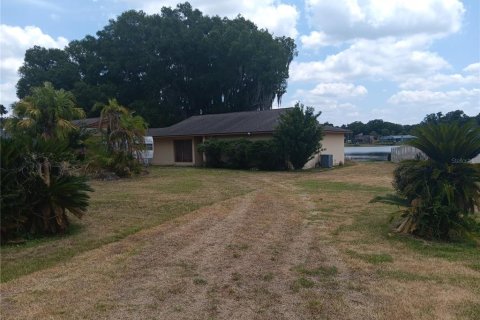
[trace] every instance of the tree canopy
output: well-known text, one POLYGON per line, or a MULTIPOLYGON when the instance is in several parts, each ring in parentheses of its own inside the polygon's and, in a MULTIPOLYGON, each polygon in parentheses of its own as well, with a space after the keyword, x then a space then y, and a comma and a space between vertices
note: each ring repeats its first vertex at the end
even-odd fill
POLYGON ((281 115, 280 121, 274 132, 274 139, 278 145, 281 153, 283 154, 286 161, 290 162, 294 169, 302 169, 305 164, 321 147, 321 140, 323 136, 323 131, 321 126, 317 120, 321 113, 314 113, 314 107, 305 107, 302 103, 297 103, 292 109, 281 115))
POLYGON ((206 16, 186 2, 173 9, 164 7, 159 14, 148 15, 141 11, 127 11, 108 23, 103 29, 97 32, 96 37, 90 36, 70 42, 64 50, 35 47, 27 51, 17 87, 17 95, 21 98, 29 94, 30 89, 48 80, 57 88, 71 90, 77 101, 90 116, 97 115, 92 108, 96 102, 107 103, 108 98, 116 98, 118 102, 144 117, 151 126, 169 125, 192 115, 200 114, 269 109, 276 98, 280 104, 282 95, 286 92, 289 65, 296 53, 296 47, 292 38, 276 37, 240 16, 234 19, 206 16))
POLYGON ((470 117, 463 112, 465 111, 459 110, 454 110, 456 111, 451 111, 444 114, 442 112, 434 113, 426 115, 424 119, 421 123, 421 125, 436 124, 443 124, 455 122, 459 123, 461 125, 471 122, 475 120, 478 125, 480 125, 480 113, 475 117, 470 117))
POLYGON ((366 123, 360 121, 356 121, 346 125, 342 125, 343 128, 351 130, 353 135, 356 135, 362 133, 366 135, 379 135, 383 136, 390 135, 397 135, 412 134, 415 129, 418 125, 449 123, 457 122, 462 125, 472 121, 480 125, 480 114, 474 117, 467 116, 462 110, 454 110, 456 111, 451 111, 444 114, 441 112, 429 114, 426 115, 420 124, 412 125, 403 125, 390 122, 379 119, 371 120, 366 123))

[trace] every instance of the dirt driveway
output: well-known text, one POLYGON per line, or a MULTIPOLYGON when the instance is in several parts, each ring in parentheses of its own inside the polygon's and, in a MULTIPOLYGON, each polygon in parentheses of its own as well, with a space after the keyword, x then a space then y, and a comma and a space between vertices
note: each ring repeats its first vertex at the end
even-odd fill
MULTIPOLYGON (((445 295, 434 294, 423 298, 423 303, 415 301, 409 290, 422 290, 421 295, 427 293, 418 284, 412 283, 408 290, 389 290, 387 286, 396 286, 396 280, 382 278, 376 273, 375 264, 365 263, 349 254, 349 244, 361 238, 357 229, 345 233, 344 237, 338 237, 340 228, 354 223, 356 202, 367 203, 372 193, 360 193, 352 199, 348 194, 331 189, 343 185, 345 175, 351 175, 351 181, 361 183, 370 188, 388 188, 391 167, 385 166, 375 169, 364 167, 362 173, 370 171, 377 173, 368 180, 360 178, 359 166, 326 173, 279 174, 259 173, 246 180, 254 191, 200 209, 192 213, 150 229, 139 232, 125 239, 79 255, 63 264, 19 278, 2 285, 1 319, 412 319, 455 318, 449 307, 464 301, 479 303, 474 293, 454 286, 445 287, 445 295), (312 193, 307 187, 316 181, 333 186, 329 189, 312 193), (439 302, 444 305, 432 309, 439 302)), ((399 248, 379 247, 373 242, 371 250, 379 249, 392 254, 399 248)), ((442 262, 437 265, 447 272, 452 265, 442 262)), ((405 261, 411 258, 401 256, 399 264, 405 261)), ((435 284, 430 284, 426 287, 436 291, 435 284)), ((469 273, 475 278, 479 274, 473 271, 469 273)), ((364 243, 363 252, 368 249, 364 243)))

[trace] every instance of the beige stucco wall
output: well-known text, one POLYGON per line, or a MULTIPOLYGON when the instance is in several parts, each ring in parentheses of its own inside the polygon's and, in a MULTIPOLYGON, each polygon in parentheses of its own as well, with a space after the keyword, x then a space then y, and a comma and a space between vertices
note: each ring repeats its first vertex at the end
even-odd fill
POLYGON ((333 155, 333 162, 334 166, 339 165, 340 162, 345 163, 344 154, 344 133, 334 133, 326 132, 321 142, 322 146, 321 151, 318 153, 310 160, 305 164, 304 169, 314 168, 316 164, 320 161, 320 154, 329 154, 333 155))
MULTIPOLYGON (((203 165, 203 154, 197 151, 199 144, 203 142, 204 137, 194 137, 192 146, 193 150, 193 162, 174 162, 174 142, 175 138, 162 138, 154 137, 154 155, 152 164, 159 165, 199 166, 203 165)), ((344 163, 344 137, 343 133, 330 133, 326 132, 322 141, 322 150, 311 159, 304 167, 305 169, 314 167, 320 161, 320 154, 332 154, 334 165, 338 165, 340 162, 344 163)), ((262 140, 272 138, 272 134, 250 135, 252 136, 242 135, 205 137, 205 139, 211 139, 213 138, 226 140, 244 138, 251 140, 262 140)))
MULTIPOLYGON (((222 136, 200 137, 192 137, 193 141, 192 147, 193 149, 193 162, 174 162, 174 145, 173 141, 177 138, 166 138, 154 137, 154 156, 152 162, 153 165, 168 165, 191 166, 193 165, 198 166, 203 166, 203 154, 197 150, 199 145, 203 142, 203 139, 215 139, 228 140, 244 138, 254 141, 257 140, 262 140, 272 138, 272 134, 259 134, 255 135, 238 135, 222 136)), ((183 137, 178 139, 184 140, 187 137, 183 137)))
MULTIPOLYGON (((196 140, 192 145, 192 147, 195 152, 193 152, 193 162, 175 162, 174 151, 174 145, 173 141, 176 139, 168 138, 160 138, 154 137, 154 156, 152 162, 153 165, 171 165, 188 166, 192 166, 198 158, 198 152, 196 152, 196 140)), ((185 141, 185 138, 181 139, 185 141)))

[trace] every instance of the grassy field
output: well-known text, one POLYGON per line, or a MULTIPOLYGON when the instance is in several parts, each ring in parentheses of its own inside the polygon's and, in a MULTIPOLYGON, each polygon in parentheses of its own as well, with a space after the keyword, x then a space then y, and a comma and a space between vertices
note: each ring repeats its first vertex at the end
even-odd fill
POLYGON ((73 225, 69 235, 55 238, 48 238, 30 241, 26 245, 12 246, 6 246, 2 248, 1 270, 1 281, 5 282, 23 275, 44 269, 69 259, 76 255, 122 239, 143 229, 155 226, 204 206, 236 196, 243 194, 252 190, 250 186, 242 182, 242 178, 245 174, 241 172, 214 170, 200 170, 192 168, 157 168, 153 167, 147 176, 131 179, 105 182, 93 181, 92 186, 96 192, 91 194, 92 199, 88 213, 81 221, 72 216, 73 225))
POLYGON ((63 237, 30 241, 26 245, 2 247, 2 318, 61 319, 65 317, 83 319, 148 319, 476 319, 480 318, 480 249, 478 243, 448 243, 428 242, 391 233, 390 217, 397 207, 368 203, 374 197, 391 191, 392 163, 363 163, 333 170, 281 173, 175 168, 153 168, 149 175, 127 180, 92 183, 95 190, 88 215, 80 222, 75 221, 72 234, 63 237))

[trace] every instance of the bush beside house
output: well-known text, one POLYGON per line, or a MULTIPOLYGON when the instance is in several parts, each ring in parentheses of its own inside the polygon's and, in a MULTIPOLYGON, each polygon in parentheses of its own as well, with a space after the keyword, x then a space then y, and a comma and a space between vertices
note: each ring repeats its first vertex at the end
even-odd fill
POLYGON ((246 139, 224 140, 212 139, 207 141, 199 146, 199 151, 205 153, 206 157, 206 167, 222 168, 243 169, 278 170, 285 169, 285 161, 279 152, 279 148, 273 139, 266 140, 252 141, 246 139))
POLYGON ((255 168, 263 170, 284 170, 289 168, 302 169, 304 166, 321 147, 320 141, 323 135, 322 128, 317 119, 321 113, 314 114, 314 109, 310 107, 305 108, 302 104, 298 103, 294 107, 281 116, 280 121, 273 135, 273 139, 253 141, 245 139, 226 140, 216 139, 208 140, 199 146, 198 150, 205 153, 206 157, 206 165, 209 167, 220 167, 240 169, 248 169, 255 168))

